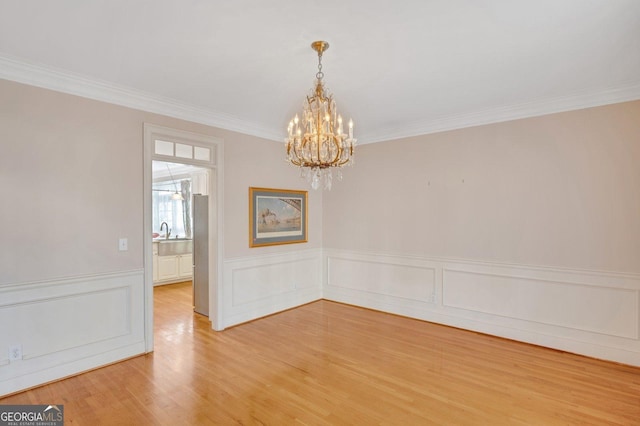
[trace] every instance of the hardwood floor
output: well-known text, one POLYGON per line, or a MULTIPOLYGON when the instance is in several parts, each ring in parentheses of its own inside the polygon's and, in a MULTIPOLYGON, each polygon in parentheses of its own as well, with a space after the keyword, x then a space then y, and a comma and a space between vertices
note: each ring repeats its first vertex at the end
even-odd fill
POLYGON ((89 425, 192 425, 212 424, 403 425, 640 425, 640 368, 601 361, 457 329, 325 301, 316 302, 220 332, 211 331, 208 319, 192 312, 190 282, 155 288, 155 352, 12 396, 0 400, 0 404, 64 404, 66 424, 89 425))

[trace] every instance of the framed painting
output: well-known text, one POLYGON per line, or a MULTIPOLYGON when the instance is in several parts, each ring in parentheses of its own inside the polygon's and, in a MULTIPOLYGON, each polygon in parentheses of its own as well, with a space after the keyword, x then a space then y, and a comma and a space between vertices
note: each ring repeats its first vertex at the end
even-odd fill
POLYGON ((307 191, 261 188, 249 187, 249 243, 250 247, 307 242, 307 191))

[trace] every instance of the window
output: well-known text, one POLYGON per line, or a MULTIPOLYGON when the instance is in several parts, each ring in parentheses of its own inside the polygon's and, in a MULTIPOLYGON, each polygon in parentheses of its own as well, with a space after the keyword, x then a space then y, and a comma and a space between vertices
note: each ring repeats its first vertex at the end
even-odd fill
POLYGON ((159 234, 157 238, 164 238, 166 235, 166 229, 159 230, 162 224, 165 221, 171 231, 170 238, 191 238, 191 231, 192 227, 190 206, 191 192, 191 178, 182 178, 184 179, 169 180, 154 182, 152 186, 153 234, 159 234), (184 199, 176 201, 173 197, 176 192, 180 193, 184 199))

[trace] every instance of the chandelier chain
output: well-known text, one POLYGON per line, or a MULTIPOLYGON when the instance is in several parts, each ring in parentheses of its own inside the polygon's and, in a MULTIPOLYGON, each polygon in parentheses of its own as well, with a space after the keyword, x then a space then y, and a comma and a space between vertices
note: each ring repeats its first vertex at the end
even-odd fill
POLYGON ((318 71, 316 74, 316 78, 321 81, 324 76, 324 74, 322 71, 322 64, 321 62, 322 58, 322 54, 320 51, 318 54, 318 71))

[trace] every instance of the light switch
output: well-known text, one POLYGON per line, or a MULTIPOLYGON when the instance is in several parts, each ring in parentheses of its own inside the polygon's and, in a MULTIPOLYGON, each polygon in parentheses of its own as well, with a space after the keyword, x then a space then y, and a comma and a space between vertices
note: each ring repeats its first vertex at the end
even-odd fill
POLYGON ((128 239, 126 238, 120 238, 119 241, 119 251, 127 251, 128 249, 128 239))

